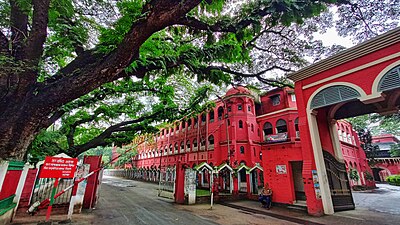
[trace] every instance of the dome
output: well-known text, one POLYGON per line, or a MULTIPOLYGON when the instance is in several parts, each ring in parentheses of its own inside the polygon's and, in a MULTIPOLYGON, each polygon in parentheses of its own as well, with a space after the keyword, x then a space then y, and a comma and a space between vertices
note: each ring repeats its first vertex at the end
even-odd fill
POLYGON ((246 88, 242 86, 237 86, 239 87, 234 87, 228 90, 226 94, 226 96, 234 95, 239 94, 251 94, 251 92, 246 88))

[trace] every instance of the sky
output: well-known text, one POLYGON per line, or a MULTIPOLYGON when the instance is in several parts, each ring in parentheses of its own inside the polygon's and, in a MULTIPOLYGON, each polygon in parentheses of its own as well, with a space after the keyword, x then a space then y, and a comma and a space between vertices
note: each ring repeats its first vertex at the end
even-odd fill
POLYGON ((326 33, 322 34, 318 33, 315 33, 315 39, 321 39, 325 46, 330 46, 334 44, 342 45, 343 46, 347 48, 354 46, 354 45, 350 39, 351 38, 348 38, 340 37, 337 33, 335 29, 336 28, 329 28, 326 33))

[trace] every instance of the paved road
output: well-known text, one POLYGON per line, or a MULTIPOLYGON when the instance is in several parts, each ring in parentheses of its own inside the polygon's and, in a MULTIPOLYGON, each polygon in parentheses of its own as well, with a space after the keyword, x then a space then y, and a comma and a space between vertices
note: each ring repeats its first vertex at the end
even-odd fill
POLYGON ((114 224, 112 225, 145 224, 188 224, 195 225, 199 224, 210 225, 215 223, 209 220, 197 216, 186 211, 177 210, 171 202, 170 200, 158 198, 156 190, 154 188, 154 184, 150 184, 129 180, 125 180, 117 178, 105 177, 100 191, 101 195, 99 202, 95 209, 91 213, 95 216, 91 224, 105 225, 114 224))
POLYGON ((369 210, 388 214, 393 215, 400 215, 400 186, 394 186, 387 184, 377 184, 377 189, 371 191, 359 192, 353 192, 353 196, 356 206, 356 207, 365 208, 369 210))
MULTIPOLYGON (((217 203, 210 211, 210 205, 206 204, 186 205, 178 205, 167 199, 157 197, 157 185, 153 184, 111 177, 104 177, 100 192, 99 204, 90 213, 74 214, 72 224, 77 225, 119 225, 142 224, 173 224, 206 225, 210 224, 235 225, 249 224, 254 225, 262 225, 266 224, 273 225, 308 224, 326 224, 345 225, 352 224, 375 225, 390 225, 399 224, 400 218, 399 204, 400 200, 400 187, 378 184, 379 189, 367 192, 354 192, 353 194, 356 204, 356 210, 338 212, 331 216, 312 217, 301 211, 287 209, 279 207, 273 207, 270 211, 260 208, 259 203, 252 201, 244 201, 234 202, 228 207, 217 203)), ((44 220, 37 217, 16 218, 13 224, 38 224, 34 221, 44 220)), ((54 221, 65 220, 65 216, 51 216, 54 221)))

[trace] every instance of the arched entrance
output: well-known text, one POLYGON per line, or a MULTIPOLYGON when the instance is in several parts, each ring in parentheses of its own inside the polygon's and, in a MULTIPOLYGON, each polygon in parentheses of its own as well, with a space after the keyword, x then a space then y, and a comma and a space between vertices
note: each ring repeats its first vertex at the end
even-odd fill
POLYGON ((400 101, 400 27, 392 31, 364 43, 356 46, 290 75, 289 78, 295 81, 295 91, 299 115, 299 128, 302 135, 303 171, 303 179, 313 182, 304 182, 307 201, 308 212, 315 215, 332 214, 336 211, 354 208, 351 192, 338 136, 336 125, 337 120, 370 113, 389 114, 399 111, 400 101))

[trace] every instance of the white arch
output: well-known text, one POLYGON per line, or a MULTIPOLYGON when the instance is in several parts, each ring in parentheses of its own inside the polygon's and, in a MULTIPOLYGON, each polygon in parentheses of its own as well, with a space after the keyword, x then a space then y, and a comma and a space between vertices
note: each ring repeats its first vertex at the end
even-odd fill
POLYGON ((381 92, 378 92, 378 87, 379 83, 384 75, 389 71, 395 67, 399 65, 400 65, 400 60, 398 60, 389 65, 380 72, 375 79, 372 86, 371 93, 372 96, 380 96, 381 94, 381 92))
POLYGON ((323 86, 322 86, 313 92, 310 96, 308 100, 307 107, 307 111, 310 111, 311 109, 311 103, 314 97, 321 91, 329 87, 334 86, 343 85, 341 86, 346 86, 350 87, 354 89, 361 95, 358 99, 362 99, 366 98, 367 95, 363 89, 357 85, 347 82, 334 82, 332 83, 327 84, 323 86))
MULTIPOLYGON (((334 212, 333 204, 330 192, 329 184, 327 178, 326 169, 322 152, 322 147, 318 129, 317 121, 316 116, 311 108, 311 104, 314 97, 321 91, 329 87, 334 86, 341 85, 345 86, 350 87, 356 90, 360 95, 359 99, 365 98, 367 96, 364 90, 358 86, 352 83, 346 82, 334 82, 322 86, 313 92, 308 99, 307 104, 306 110, 309 127, 310 137, 314 155, 315 162, 319 179, 323 209, 325 214, 333 214, 334 212)), ((336 127, 331 128, 331 133, 336 131, 336 127)))

